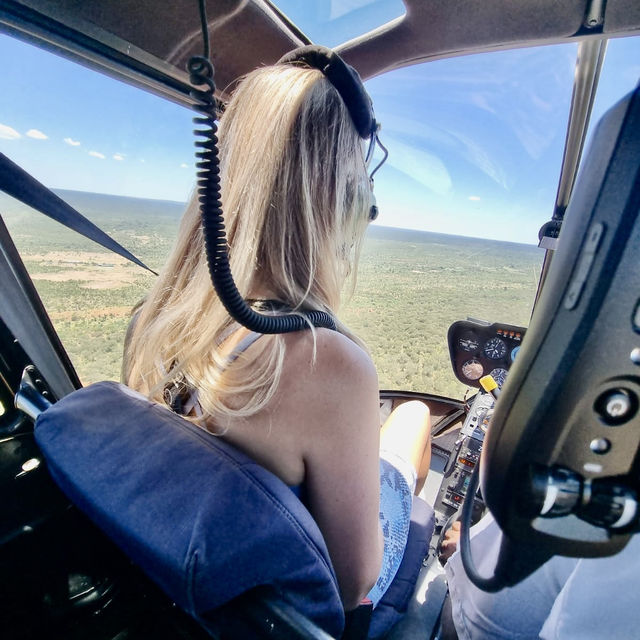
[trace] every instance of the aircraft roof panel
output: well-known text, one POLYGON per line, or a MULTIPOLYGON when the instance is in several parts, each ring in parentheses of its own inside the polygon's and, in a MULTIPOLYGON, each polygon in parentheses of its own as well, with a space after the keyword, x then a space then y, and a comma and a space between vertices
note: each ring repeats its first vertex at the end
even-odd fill
MULTIPOLYGON (((403 0, 406 14, 336 47, 365 79, 392 69, 427 60, 489 50, 567 41, 571 39, 630 34, 640 30, 640 3, 635 0, 609 0, 606 4, 597 0, 529 0, 522 2, 507 0, 459 0, 452 2, 437 0, 403 0)), ((107 61, 112 73, 122 73, 125 66, 143 65, 142 75, 150 78, 155 70, 160 86, 170 86, 174 99, 185 100, 187 78, 183 69, 189 56, 202 51, 196 0, 174 0, 170 3, 153 0, 102 0, 98 3, 75 0, 4 0, 0 9, 0 20, 5 29, 54 48, 70 50, 86 63, 101 66, 107 61)), ((318 20, 313 11, 308 11, 309 19, 297 26, 267 0, 210 0, 207 4, 212 49, 218 88, 223 91, 241 76, 259 65, 273 63, 287 51, 309 42, 305 29, 313 36, 318 20)), ((349 7, 379 11, 388 1, 354 0, 328 3, 318 0, 317 6, 335 16, 349 7)), ((359 28, 367 30, 372 24, 365 20, 359 28)))

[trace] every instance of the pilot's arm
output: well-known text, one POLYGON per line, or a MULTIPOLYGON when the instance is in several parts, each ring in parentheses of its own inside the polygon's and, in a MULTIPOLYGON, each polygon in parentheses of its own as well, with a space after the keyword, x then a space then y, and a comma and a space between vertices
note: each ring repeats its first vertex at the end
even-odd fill
MULTIPOLYGON (((541 628, 547 619, 565 583, 578 562, 575 558, 556 557, 541 567, 529 577, 514 587, 504 589, 496 593, 487 593, 475 587, 467 577, 457 550, 450 558, 445 566, 451 601, 453 622, 460 640, 497 639, 538 640, 541 628)), ((471 546, 474 560, 480 575, 492 575, 496 564, 502 533, 490 513, 480 520, 471 530, 471 546)))

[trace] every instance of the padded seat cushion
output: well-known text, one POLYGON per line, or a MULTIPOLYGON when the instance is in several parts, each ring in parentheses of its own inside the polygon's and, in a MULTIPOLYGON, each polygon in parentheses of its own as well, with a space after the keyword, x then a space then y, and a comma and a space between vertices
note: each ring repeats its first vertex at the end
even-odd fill
POLYGON ((237 449, 124 386, 113 382, 101 382, 70 394, 40 415, 34 431, 51 473, 65 494, 179 605, 206 626, 205 614, 255 586, 274 585, 294 608, 334 636, 340 636, 345 622, 337 582, 322 535, 308 511, 284 483, 237 449))

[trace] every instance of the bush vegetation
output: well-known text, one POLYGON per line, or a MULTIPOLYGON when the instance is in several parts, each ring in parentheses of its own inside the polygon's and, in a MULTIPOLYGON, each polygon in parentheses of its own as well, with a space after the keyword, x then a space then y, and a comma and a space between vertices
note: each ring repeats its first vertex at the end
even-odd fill
MULTIPOLYGON (((366 341, 377 364, 381 389, 413 390, 461 398, 466 388, 454 378, 449 358, 446 337, 451 322, 469 317, 527 326, 535 293, 543 253, 537 248, 524 245, 372 226, 363 247, 355 292, 344 304, 340 317, 366 341)), ((56 328, 84 384, 103 379, 119 379, 123 339, 129 319, 129 309, 144 296, 154 276, 118 258, 89 241, 8 198, 1 197, 0 210, 56 328)), ((156 271, 160 268, 176 236, 183 204, 72 192, 58 192, 65 199, 156 271)))

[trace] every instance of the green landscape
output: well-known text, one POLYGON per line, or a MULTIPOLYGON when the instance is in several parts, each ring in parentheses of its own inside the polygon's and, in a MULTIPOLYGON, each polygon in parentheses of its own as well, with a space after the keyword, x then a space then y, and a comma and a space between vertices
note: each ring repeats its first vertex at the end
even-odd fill
MULTIPOLYGON (((542 251, 534 246, 375 226, 371 226, 363 247, 355 292, 344 304, 340 317, 367 342, 378 368, 380 388, 418 391, 460 398, 467 388, 455 379, 449 359, 446 337, 449 325, 467 317, 527 326, 542 261, 542 251)), ((119 379, 123 341, 132 306, 144 296, 155 276, 2 194, 0 198, 0 214, 7 225, 55 327, 84 384, 103 379, 119 379)), ((162 266, 175 238, 184 204, 69 191, 57 191, 59 195, 156 271, 162 266)))

